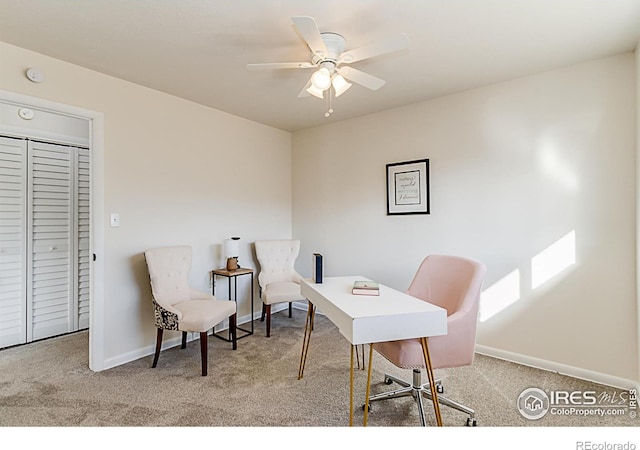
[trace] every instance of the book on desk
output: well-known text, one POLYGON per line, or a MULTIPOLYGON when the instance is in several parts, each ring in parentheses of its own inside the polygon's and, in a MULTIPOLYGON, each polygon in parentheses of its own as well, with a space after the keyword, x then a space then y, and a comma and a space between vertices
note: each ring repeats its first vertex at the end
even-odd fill
POLYGON ((352 289, 352 294, 357 295, 361 295, 378 296, 380 291, 379 290, 379 283, 372 281, 359 280, 354 282, 352 289))

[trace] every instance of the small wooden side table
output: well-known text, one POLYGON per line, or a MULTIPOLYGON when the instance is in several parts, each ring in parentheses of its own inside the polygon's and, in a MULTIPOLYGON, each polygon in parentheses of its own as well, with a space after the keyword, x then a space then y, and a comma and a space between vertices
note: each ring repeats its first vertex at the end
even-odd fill
MULTIPOLYGON (((237 277, 245 275, 250 275, 251 281, 250 289, 251 297, 251 313, 250 330, 237 326, 236 327, 237 332, 242 332, 245 334, 237 334, 237 340, 253 334, 254 330, 253 318, 254 314, 254 290, 253 269, 241 268, 234 270, 229 270, 223 268, 212 270, 212 295, 215 295, 215 276, 228 277, 228 290, 229 300, 235 301, 237 305, 237 277), (234 287, 232 299, 232 279, 234 287)), ((227 342, 232 342, 230 329, 227 337, 214 333, 214 336, 227 342)))

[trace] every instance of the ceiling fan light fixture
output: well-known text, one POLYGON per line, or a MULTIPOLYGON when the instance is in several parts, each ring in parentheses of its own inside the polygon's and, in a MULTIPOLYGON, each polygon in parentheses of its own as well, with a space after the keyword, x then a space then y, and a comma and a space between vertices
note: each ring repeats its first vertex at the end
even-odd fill
POLYGON ((328 89, 331 85, 331 75, 328 69, 324 67, 322 67, 313 74, 311 78, 312 85, 316 88, 321 91, 328 89))
POLYGON ((324 97, 324 91, 320 89, 317 88, 314 84, 310 84, 310 85, 306 90, 308 93, 318 98, 323 99, 324 97))
POLYGON ((335 74, 332 79, 332 84, 335 91, 335 96, 338 97, 349 89, 352 85, 352 83, 347 82, 344 77, 338 74, 335 74))

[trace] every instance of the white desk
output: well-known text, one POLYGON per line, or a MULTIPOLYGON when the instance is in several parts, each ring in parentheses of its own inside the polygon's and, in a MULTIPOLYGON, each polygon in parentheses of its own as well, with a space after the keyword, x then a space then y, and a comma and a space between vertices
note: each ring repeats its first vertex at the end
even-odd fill
MULTIPOLYGON (((337 326, 341 333, 351 344, 350 426, 353 421, 353 354, 355 345, 406 339, 421 338, 437 421, 440 426, 441 421, 432 369, 428 351, 427 337, 447 334, 447 315, 446 310, 384 285, 380 285, 380 296, 352 295, 351 289, 355 280, 369 280, 361 276, 346 276, 342 277, 325 277, 322 284, 317 284, 311 279, 301 280, 301 294, 309 301, 309 305, 298 378, 302 378, 311 335, 316 307, 337 326)), ((368 374, 364 415, 364 426, 367 420, 373 346, 370 347, 368 374)))

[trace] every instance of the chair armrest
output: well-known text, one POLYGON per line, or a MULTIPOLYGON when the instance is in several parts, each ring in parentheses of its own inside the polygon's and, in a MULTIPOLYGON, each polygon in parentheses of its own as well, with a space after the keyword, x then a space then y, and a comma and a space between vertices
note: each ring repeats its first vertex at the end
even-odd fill
POLYGON ((455 341, 467 343, 463 346, 472 354, 475 346, 477 323, 477 309, 475 316, 472 309, 465 309, 451 314, 447 319, 447 336, 454 339, 455 341))
POLYGON ((454 327, 465 319, 469 313, 468 311, 456 311, 456 312, 452 314, 447 317, 448 329, 453 325, 454 327))
POLYGON ((169 330, 178 330, 178 322, 182 317, 182 313, 178 310, 169 306, 165 307, 161 306, 156 300, 153 296, 152 300, 154 308, 154 315, 155 323, 156 327, 169 330))

